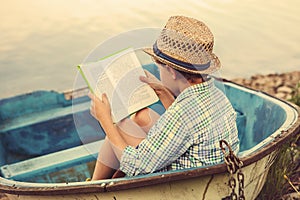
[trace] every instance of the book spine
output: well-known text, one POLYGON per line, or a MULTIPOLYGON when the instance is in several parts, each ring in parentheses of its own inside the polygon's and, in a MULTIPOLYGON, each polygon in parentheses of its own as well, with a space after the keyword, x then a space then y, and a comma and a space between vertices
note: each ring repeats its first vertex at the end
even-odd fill
POLYGON ((84 80, 87 84, 88 87, 93 94, 95 94, 93 89, 90 84, 87 78, 82 70, 80 65, 77 66, 77 67, 84 80))

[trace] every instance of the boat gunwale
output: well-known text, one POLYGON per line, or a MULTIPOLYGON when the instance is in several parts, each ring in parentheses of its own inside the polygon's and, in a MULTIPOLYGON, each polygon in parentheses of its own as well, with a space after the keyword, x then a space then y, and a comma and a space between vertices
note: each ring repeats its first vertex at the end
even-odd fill
MULTIPOLYGON (((188 169, 166 173, 159 173, 156 175, 151 174, 151 176, 144 175, 133 179, 110 179, 103 181, 97 181, 73 183, 66 183, 54 185, 55 184, 35 184, 37 183, 26 184, 26 182, 19 182, 5 179, 0 176, 0 192, 9 194, 22 195, 57 195, 74 194, 91 193, 95 192, 99 193, 123 190, 159 184, 204 176, 223 173, 227 173, 227 167, 225 163, 206 167, 188 169)), ((254 91, 263 93, 263 94, 278 100, 293 108, 298 115, 295 123, 290 126, 288 130, 282 130, 280 134, 275 137, 273 141, 270 142, 256 151, 239 159, 244 163, 243 167, 250 165, 268 155, 274 151, 295 135, 300 132, 300 108, 296 105, 292 103, 275 97, 266 93, 226 80, 221 80, 254 91)))

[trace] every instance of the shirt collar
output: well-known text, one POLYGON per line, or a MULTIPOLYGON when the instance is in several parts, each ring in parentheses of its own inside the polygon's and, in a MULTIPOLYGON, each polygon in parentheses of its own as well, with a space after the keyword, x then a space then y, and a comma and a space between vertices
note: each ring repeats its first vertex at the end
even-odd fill
POLYGON ((202 83, 191 86, 185 89, 184 90, 182 93, 180 93, 176 99, 178 101, 180 101, 188 97, 196 94, 200 94, 209 91, 214 85, 214 80, 213 78, 209 78, 211 79, 202 83))

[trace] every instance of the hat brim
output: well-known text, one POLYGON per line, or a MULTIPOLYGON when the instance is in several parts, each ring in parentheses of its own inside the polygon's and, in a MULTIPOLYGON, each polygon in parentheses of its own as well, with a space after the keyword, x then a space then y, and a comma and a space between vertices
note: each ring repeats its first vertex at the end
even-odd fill
POLYGON ((208 68, 204 70, 191 70, 171 62, 158 56, 154 53, 153 48, 144 48, 143 51, 151 56, 155 59, 177 70, 182 71, 187 73, 198 74, 211 74, 217 71, 221 68, 221 64, 218 58, 215 54, 211 53, 210 56, 210 60, 211 62, 209 68, 208 68))

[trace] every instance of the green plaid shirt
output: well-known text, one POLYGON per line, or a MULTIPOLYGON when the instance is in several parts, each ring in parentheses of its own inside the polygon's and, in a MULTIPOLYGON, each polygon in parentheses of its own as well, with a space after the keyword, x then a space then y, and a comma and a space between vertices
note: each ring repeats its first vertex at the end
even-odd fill
POLYGON ((173 170, 217 164, 223 161, 223 154, 219 146, 219 140, 224 139, 231 145, 233 150, 237 153, 239 149, 239 144, 238 133, 236 125, 236 114, 231 104, 224 94, 214 85, 213 78, 209 81, 186 88, 176 99, 173 103, 159 119, 155 125, 150 130, 147 137, 141 142, 137 148, 128 145, 123 152, 120 164, 120 169, 129 176, 141 174, 150 173, 157 171, 163 171, 167 166, 173 170))

